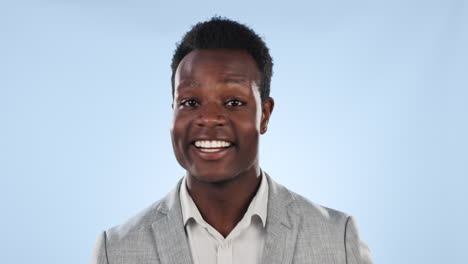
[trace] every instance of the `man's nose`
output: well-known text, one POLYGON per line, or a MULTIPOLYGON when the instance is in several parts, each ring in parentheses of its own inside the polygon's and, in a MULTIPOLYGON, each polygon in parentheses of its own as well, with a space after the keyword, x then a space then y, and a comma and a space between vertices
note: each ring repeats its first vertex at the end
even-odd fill
POLYGON ((199 107, 202 109, 200 109, 199 116, 196 122, 196 125, 204 127, 211 127, 224 126, 226 123, 226 118, 222 107, 215 103, 208 103, 199 107))

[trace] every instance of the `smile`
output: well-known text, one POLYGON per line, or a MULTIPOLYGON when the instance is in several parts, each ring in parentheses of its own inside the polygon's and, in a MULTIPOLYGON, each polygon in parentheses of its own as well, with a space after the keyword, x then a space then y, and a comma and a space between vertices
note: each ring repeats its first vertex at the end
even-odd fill
POLYGON ((199 140, 201 141, 196 141, 193 143, 195 147, 197 147, 200 151, 205 152, 218 152, 224 150, 222 149, 228 148, 233 144, 231 143, 226 141, 218 140, 199 140))

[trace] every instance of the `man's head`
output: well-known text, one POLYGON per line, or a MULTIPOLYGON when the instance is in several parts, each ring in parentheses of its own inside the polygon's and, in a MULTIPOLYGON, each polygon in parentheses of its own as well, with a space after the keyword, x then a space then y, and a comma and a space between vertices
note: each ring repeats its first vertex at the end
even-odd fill
MULTIPOLYGON (((180 52, 180 58, 173 61, 173 105, 174 115, 171 131, 172 141, 175 155, 179 163, 187 170, 188 174, 200 181, 210 183, 220 183, 232 180, 239 176, 246 175, 259 176, 258 154, 259 135, 266 132, 268 121, 273 109, 274 101, 259 87, 263 82, 262 72, 259 68, 257 60, 249 51, 249 47, 239 46, 241 42, 249 43, 249 37, 260 39, 251 30, 235 22, 216 18, 211 21, 196 25, 183 39, 193 39, 198 43, 206 43, 203 49, 198 47, 182 48, 182 44, 177 48, 175 59, 180 52), (229 47, 214 45, 221 42, 227 45, 232 41, 229 47), (238 38, 248 38, 242 42, 238 38), (215 40, 209 46, 210 40, 215 40)), ((270 61, 269 71, 271 74, 271 57, 270 61)), ((264 51, 268 51, 262 42, 264 51)))
POLYGON ((262 102, 270 96, 270 84, 271 80, 273 63, 268 48, 262 39, 251 29, 246 26, 231 20, 218 17, 214 17, 210 20, 196 24, 190 31, 186 33, 181 42, 179 42, 174 53, 171 66, 172 72, 172 93, 174 96, 174 79, 177 68, 182 59, 188 54, 194 50, 213 49, 237 49, 247 51, 254 60, 260 73, 260 83, 258 84, 260 91, 262 102))

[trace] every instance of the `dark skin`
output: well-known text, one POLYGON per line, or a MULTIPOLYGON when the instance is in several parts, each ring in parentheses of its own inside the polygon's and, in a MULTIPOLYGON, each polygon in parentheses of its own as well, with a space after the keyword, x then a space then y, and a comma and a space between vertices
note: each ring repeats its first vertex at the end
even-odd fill
POLYGON ((274 107, 274 102, 272 98, 261 101, 259 89, 260 73, 254 59, 245 50, 211 49, 209 50, 195 50, 186 55, 179 65, 174 78, 175 90, 173 106, 174 116, 171 131, 172 141, 175 155, 179 163, 187 172, 187 188, 205 221, 226 237, 243 217, 260 184, 261 178, 258 155, 259 137, 266 132, 268 122, 274 107), (203 141, 222 142, 230 146, 208 149, 196 144, 203 141))

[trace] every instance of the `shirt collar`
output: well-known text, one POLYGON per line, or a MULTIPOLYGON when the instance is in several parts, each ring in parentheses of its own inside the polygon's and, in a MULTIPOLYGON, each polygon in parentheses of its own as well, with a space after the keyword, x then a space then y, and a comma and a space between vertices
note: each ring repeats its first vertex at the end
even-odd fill
MULTIPOLYGON (((249 223, 252 216, 257 215, 261 220, 264 228, 266 224, 267 213, 268 193, 269 189, 268 182, 264 172, 261 169, 261 181, 260 185, 247 210, 244 216, 241 221, 245 219, 249 219, 249 223)), ((184 225, 186 225, 189 220, 194 219, 199 225, 206 226, 207 224, 202 217, 198 209, 190 195, 187 190, 186 183, 186 176, 184 176, 180 188, 179 197, 180 195, 181 206, 184 225)))

